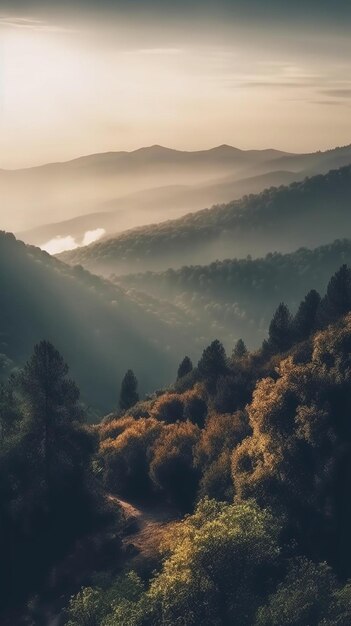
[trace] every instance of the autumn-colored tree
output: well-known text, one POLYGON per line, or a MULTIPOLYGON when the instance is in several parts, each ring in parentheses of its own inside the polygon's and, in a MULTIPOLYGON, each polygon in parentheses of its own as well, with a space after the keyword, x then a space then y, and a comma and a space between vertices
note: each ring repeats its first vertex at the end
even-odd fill
POLYGON ((308 362, 296 364, 291 357, 281 362, 278 379, 267 378, 258 383, 248 413, 253 435, 243 441, 233 453, 233 477, 236 491, 240 498, 255 497, 263 505, 269 504, 279 511, 285 511, 291 531, 307 553, 318 559, 328 559, 337 566, 339 572, 349 575, 351 571, 351 537, 348 530, 351 523, 351 510, 348 493, 351 486, 351 430, 349 424, 351 389, 350 373, 351 367, 351 315, 342 324, 316 335, 313 341, 312 359, 308 362))
MULTIPOLYGON (((122 430, 117 429, 115 435, 113 431, 116 427, 112 424, 110 435, 102 439, 100 446, 100 455, 102 459, 104 468, 104 477, 106 488, 116 494, 127 496, 143 496, 150 491, 151 487, 149 476, 149 465, 152 446, 159 436, 162 430, 162 424, 157 420, 150 418, 141 418, 137 420, 127 417, 122 420, 122 430)), ((103 427, 102 436, 110 434, 103 427)))
POLYGON ((198 471, 194 464, 194 448, 199 439, 200 431, 197 426, 188 421, 168 425, 164 427, 154 445, 150 465, 150 476, 155 485, 164 492, 172 502, 182 510, 186 511, 192 508, 198 484, 198 471))
POLYGON ((153 406, 151 412, 151 416, 159 420, 163 421, 167 423, 173 423, 179 421, 183 421, 184 417, 184 404, 182 396, 177 394, 171 393, 165 393, 160 396, 156 401, 153 406))
POLYGON ((211 413, 208 417, 206 423, 206 428, 202 430, 200 439, 195 449, 195 461, 197 465, 202 472, 199 489, 199 496, 202 497, 206 496, 220 500, 230 500, 233 496, 233 483, 231 477, 231 458, 233 451, 250 432, 248 425, 247 417, 245 413, 239 411, 233 414, 223 414, 211 413))

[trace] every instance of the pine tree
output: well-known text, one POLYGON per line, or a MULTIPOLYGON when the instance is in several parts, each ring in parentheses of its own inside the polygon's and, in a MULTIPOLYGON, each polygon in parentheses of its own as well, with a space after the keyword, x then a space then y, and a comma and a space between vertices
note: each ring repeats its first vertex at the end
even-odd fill
POLYGON ((73 381, 68 378, 68 367, 59 353, 49 341, 43 341, 35 346, 33 355, 25 366, 20 378, 21 393, 23 398, 25 415, 27 416, 27 429, 33 446, 36 446, 36 461, 43 475, 44 484, 49 494, 53 483, 79 468, 86 454, 89 456, 91 449, 84 432, 76 428, 83 418, 79 400, 79 390, 73 381))
POLYGON ((328 285, 326 294, 322 302, 319 320, 322 325, 325 325, 337 320, 340 317, 351 311, 351 270, 344 263, 331 279, 328 285))
POLYGON ((239 339, 236 343, 233 350, 232 357, 235 359, 239 359, 244 357, 248 352, 247 348, 243 340, 239 339))
POLYGON ((82 423, 83 417, 79 401, 79 389, 68 377, 68 368, 62 357, 50 342, 43 341, 34 347, 34 353, 21 372, 13 380, 15 405, 9 391, 1 399, 1 411, 11 411, 11 418, 6 425, 5 434, 8 438, 5 446, 0 446, 0 461, 2 470, 0 480, 1 504, 1 522, 0 527, 3 550, 0 571, 3 592, 22 596, 23 591, 43 584, 57 558, 73 547, 78 537, 92 529, 103 511, 104 501, 100 496, 99 487, 91 471, 92 454, 97 450, 95 436, 82 423), (16 420, 13 411, 17 412, 16 420))
POLYGON ((183 360, 181 362, 179 366, 177 374, 177 378, 178 380, 183 377, 190 373, 193 369, 193 365, 191 359, 187 356, 185 356, 183 360))
POLYGON ((316 329, 317 319, 317 313, 321 302, 321 298, 317 291, 311 290, 300 304, 299 308, 294 319, 294 333, 297 340, 301 340, 306 338, 316 329))
POLYGON ((269 327, 269 347, 275 352, 283 352, 291 347, 293 337, 292 318, 288 308, 284 303, 280 303, 274 314, 269 327))
POLYGON ((198 369, 201 375, 206 379, 216 379, 220 376, 225 374, 227 370, 227 360, 225 351, 222 343, 218 340, 214 340, 203 352, 202 356, 198 364, 198 369))
POLYGON ((129 369, 126 373, 122 381, 121 386, 119 405, 122 410, 127 410, 136 404, 139 400, 139 396, 137 391, 138 383, 135 375, 133 371, 129 369))

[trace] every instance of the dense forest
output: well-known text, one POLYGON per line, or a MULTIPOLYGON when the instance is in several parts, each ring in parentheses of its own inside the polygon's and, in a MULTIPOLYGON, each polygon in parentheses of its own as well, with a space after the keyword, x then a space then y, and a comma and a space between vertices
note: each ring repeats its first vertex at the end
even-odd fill
POLYGON ((204 343, 219 338, 229 352, 236 338, 240 335, 251 350, 256 348, 265 336, 278 299, 283 299, 294 315, 303 294, 313 288, 324 292, 330 275, 343 263, 351 263, 351 249, 349 240, 342 240, 313 250, 301 249, 291 254, 270 254, 261 259, 235 259, 215 262, 207 266, 192 266, 160 273, 145 273, 114 278, 114 283, 95 276, 78 266, 72 268, 36 248, 24 245, 9 234, 2 233, 0 237, 0 283, 3 299, 0 315, 1 328, 0 345, 0 380, 4 378, 27 360, 34 344, 45 336, 66 356, 90 416, 93 420, 117 406, 117 389, 125 371, 132 366, 138 376, 141 393, 151 392, 172 382, 179 360, 186 351, 192 360, 198 360, 204 343))
POLYGON ((99 425, 86 426, 77 386, 70 380, 66 363, 51 342, 41 340, 24 367, 12 374, 1 390, 1 515, 0 538, 2 549, 0 600, 4 624, 44 624, 53 619, 52 610, 68 626, 150 626, 182 624, 280 626, 345 626, 351 622, 351 546, 349 529, 351 518, 349 498, 351 432, 350 428, 351 270, 344 264, 331 278, 323 295, 310 289, 293 316, 279 297, 267 336, 260 349, 251 353, 239 338, 228 355, 220 341, 211 341, 196 364, 183 354, 175 384, 140 401, 136 375, 128 369, 120 387, 120 409, 106 416, 99 425), (133 543, 133 527, 127 529, 122 499, 127 496, 131 501, 168 507, 172 513, 151 553, 146 554, 133 543))
POLYGON ((81 264, 89 270, 107 275, 112 273, 123 274, 144 271, 162 271, 170 267, 177 268, 183 265, 206 264, 218 258, 246 257, 249 253, 256 257, 274 251, 291 252, 302 246, 314 247, 344 236, 350 229, 351 167, 347 166, 324 174, 293 183, 289 186, 268 189, 257 195, 251 195, 225 205, 220 205, 189 214, 181 218, 128 231, 88 246, 62 253, 62 260, 74 264, 81 264), (334 220, 329 220, 332 206, 334 220))
POLYGON ((338 240, 329 245, 321 246, 313 250, 302 248, 290 254, 269 253, 265 258, 229 259, 222 261, 215 261, 206 266, 185 266, 177 270, 171 268, 163 272, 146 272, 138 274, 112 277, 115 283, 129 289, 133 288, 139 292, 146 293, 176 306, 190 319, 194 320, 194 325, 201 334, 221 339, 227 347, 238 336, 242 336, 250 348, 255 348, 267 333, 269 322, 276 307, 277 298, 281 298, 288 305, 292 312, 296 311, 303 295, 312 288, 324 293, 330 276, 342 263, 351 264, 351 240, 338 240))

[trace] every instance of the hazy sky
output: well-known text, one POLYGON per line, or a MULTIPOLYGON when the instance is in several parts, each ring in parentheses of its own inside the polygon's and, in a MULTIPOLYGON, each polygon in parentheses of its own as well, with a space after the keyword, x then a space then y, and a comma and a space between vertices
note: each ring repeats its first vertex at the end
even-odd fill
POLYGON ((227 143, 243 148, 274 147, 294 151, 308 151, 351 143, 351 2, 344 0, 232 0, 211 2, 154 0, 44 2, 0 1, 0 167, 19 167, 101 151, 131 149, 156 143, 176 148, 199 149, 227 143))

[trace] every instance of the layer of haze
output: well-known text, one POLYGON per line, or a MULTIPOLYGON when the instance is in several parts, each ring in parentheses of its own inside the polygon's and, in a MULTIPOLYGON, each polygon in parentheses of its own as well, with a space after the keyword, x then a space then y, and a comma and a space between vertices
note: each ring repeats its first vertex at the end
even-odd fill
POLYGON ((155 143, 190 150, 228 143, 243 148, 262 148, 271 147, 300 152, 326 148, 351 142, 351 46, 349 37, 350 13, 345 2, 293 3, 295 8, 285 13, 280 3, 270 2, 169 3, 147 2, 101 2, 97 10, 91 2, 60 3, 60 12, 49 2, 36 3, 0 1, 0 168, 15 168, 109 150, 130 150, 155 143))

